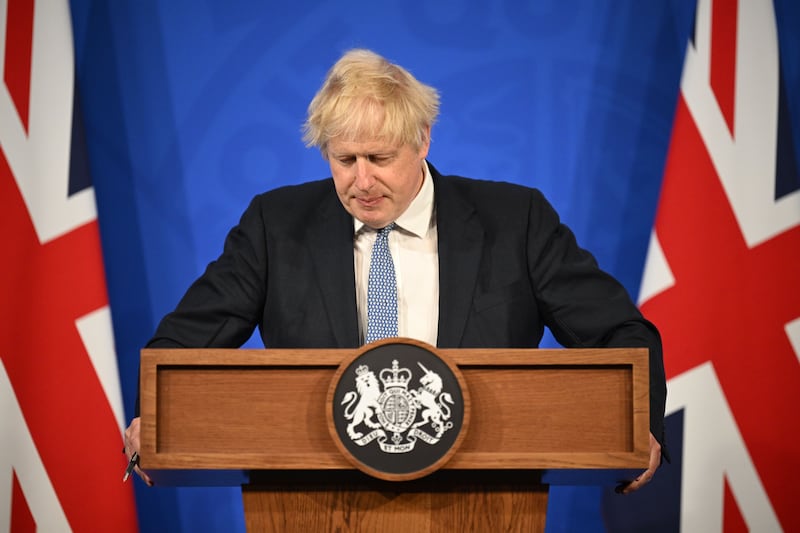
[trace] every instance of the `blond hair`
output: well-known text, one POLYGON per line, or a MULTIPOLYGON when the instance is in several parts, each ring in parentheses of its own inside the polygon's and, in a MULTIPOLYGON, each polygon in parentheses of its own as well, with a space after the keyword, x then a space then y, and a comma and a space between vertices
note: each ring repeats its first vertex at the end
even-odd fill
POLYGON ((407 144, 418 150, 426 141, 428 131, 435 121, 439 111, 439 96, 437 90, 418 81, 405 69, 368 50, 355 49, 347 52, 331 67, 322 86, 309 105, 307 119, 303 127, 303 139, 307 146, 317 146, 327 158, 327 145, 330 140, 337 138, 348 141, 381 140, 400 145, 407 144))

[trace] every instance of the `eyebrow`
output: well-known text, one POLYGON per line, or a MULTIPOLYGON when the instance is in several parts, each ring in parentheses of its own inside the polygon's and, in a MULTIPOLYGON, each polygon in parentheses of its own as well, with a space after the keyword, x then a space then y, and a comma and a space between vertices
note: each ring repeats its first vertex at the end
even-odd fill
POLYGON ((350 152, 346 151, 338 152, 332 151, 328 152, 335 158, 352 157, 352 156, 369 158, 371 157, 390 156, 398 154, 398 150, 394 149, 384 151, 364 152, 350 152))

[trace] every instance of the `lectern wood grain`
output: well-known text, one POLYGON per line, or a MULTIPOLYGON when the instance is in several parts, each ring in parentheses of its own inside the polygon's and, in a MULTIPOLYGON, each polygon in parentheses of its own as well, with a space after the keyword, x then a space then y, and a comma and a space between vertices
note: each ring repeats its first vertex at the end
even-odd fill
POLYGON ((437 533, 468 532, 472 533, 519 532, 544 532, 548 488, 539 484, 534 473, 505 473, 502 478, 489 472, 468 476, 441 472, 424 482, 394 483, 364 478, 360 472, 346 472, 320 483, 326 476, 305 472, 286 476, 264 477, 242 491, 248 531, 291 533, 326 532, 437 533))

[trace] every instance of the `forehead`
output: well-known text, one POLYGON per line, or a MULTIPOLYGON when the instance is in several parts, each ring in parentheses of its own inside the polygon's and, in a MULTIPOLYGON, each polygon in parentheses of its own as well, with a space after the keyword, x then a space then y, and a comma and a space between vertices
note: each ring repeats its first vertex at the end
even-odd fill
POLYGON ((365 140, 353 141, 338 139, 333 139, 328 144, 328 152, 335 155, 350 154, 371 154, 397 152, 401 150, 402 146, 397 143, 384 140, 365 140))

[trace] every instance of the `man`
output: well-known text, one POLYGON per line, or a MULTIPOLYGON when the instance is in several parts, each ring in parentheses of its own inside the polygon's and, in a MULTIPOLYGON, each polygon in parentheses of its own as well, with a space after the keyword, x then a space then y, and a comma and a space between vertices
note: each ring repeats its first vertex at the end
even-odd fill
MULTIPOLYGON (((223 253, 189 289, 175 310, 163 319, 148 347, 239 347, 258 325, 265 347, 354 348, 376 338, 367 296, 373 245, 380 240, 388 243, 396 288, 396 328, 390 334, 418 339, 440 347, 537 347, 546 325, 566 347, 646 347, 650 348, 651 398, 650 464, 648 470, 621 490, 634 491, 649 481, 660 463, 666 389, 658 330, 642 317, 621 285, 598 268, 592 255, 578 247, 573 235, 538 191, 517 185, 441 175, 426 159, 439 104, 438 92, 415 79, 407 71, 364 49, 347 52, 332 68, 309 108, 304 137, 309 146, 317 146, 330 165, 332 178, 278 189, 256 197, 227 237, 223 253)), ((126 454, 139 450, 139 418, 126 431, 126 454)))

